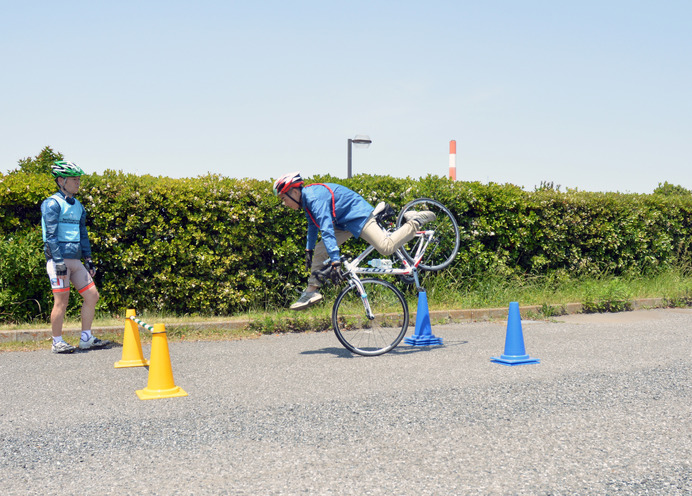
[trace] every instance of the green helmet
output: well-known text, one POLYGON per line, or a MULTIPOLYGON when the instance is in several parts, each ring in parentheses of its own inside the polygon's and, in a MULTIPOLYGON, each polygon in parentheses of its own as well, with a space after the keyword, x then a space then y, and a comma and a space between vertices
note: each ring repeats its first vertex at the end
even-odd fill
POLYGON ((51 167, 53 177, 77 177, 85 174, 82 169, 73 162, 65 161, 56 161, 51 167))

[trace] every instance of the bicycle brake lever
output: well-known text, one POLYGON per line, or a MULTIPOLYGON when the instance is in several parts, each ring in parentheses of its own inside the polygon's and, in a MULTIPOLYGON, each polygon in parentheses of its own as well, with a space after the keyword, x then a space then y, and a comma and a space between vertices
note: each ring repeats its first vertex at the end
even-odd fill
POLYGON ((330 265, 325 269, 320 271, 320 270, 313 271, 312 273, 319 282, 323 284, 331 282, 331 279, 329 275, 332 269, 330 265))

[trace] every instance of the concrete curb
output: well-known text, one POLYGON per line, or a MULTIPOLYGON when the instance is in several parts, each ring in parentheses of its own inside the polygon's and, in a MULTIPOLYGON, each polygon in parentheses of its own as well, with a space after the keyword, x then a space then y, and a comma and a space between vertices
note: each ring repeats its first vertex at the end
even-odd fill
MULTIPOLYGON (((501 308, 469 309, 462 310, 434 311, 429 312, 432 324, 442 321, 449 322, 488 321, 502 319, 506 319, 508 315, 508 307, 501 308)), ((244 329, 250 324, 249 320, 237 321, 223 321, 196 323, 176 323, 166 324, 166 330, 183 328, 196 330, 209 329, 244 329)), ((41 340, 50 339, 52 334, 50 329, 38 329, 34 330, 16 330, 0 331, 0 342, 41 340)), ((664 298, 646 298, 631 301, 633 310, 665 306, 664 298)), ((583 312, 583 305, 579 303, 560 304, 551 306, 561 315, 579 314, 583 312)), ((520 307, 521 318, 531 317, 541 312, 542 306, 534 305, 520 307)), ((124 323, 123 326, 96 327, 91 330, 96 333, 106 332, 118 334, 124 334, 124 323)), ((70 337, 79 337, 82 331, 78 329, 65 329, 62 335, 70 337)), ((415 325, 416 314, 412 312, 409 320, 415 325)))

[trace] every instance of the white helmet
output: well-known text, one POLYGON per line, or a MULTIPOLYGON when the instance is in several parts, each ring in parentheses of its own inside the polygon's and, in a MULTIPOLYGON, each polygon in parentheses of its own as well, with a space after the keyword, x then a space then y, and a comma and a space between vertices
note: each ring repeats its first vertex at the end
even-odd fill
POLYGON ((303 181, 301 177, 300 172, 296 171, 294 172, 286 173, 278 178, 274 183, 273 187, 273 191, 276 196, 285 193, 292 188, 298 187, 302 185, 303 181))

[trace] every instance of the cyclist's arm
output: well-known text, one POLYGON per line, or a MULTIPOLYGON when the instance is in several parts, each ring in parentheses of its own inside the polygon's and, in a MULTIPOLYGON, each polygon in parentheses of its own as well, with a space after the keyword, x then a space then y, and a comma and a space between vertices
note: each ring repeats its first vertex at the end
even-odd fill
POLYGON ((81 250, 83 258, 91 258, 92 255, 91 250, 90 242, 86 225, 86 211, 82 206, 82 214, 80 220, 80 240, 81 250))
MULTIPOLYGON (((331 194, 327 191, 328 198, 326 200, 317 196, 306 201, 306 207, 312 216, 311 219, 308 214, 309 221, 307 250, 314 248, 314 244, 310 247, 310 227, 315 228, 315 224, 312 220, 313 217, 318 226, 325 246, 330 258, 334 263, 340 261, 340 251, 336 239, 333 222, 331 199, 331 194)), ((316 231, 314 240, 316 240, 316 231)))
POLYGON ((43 202, 41 209, 44 225, 45 223, 46 240, 45 242, 48 248, 50 255, 55 262, 56 263, 63 263, 63 258, 58 241, 58 231, 59 217, 61 212, 61 208, 58 202, 51 198, 43 202))
POLYGON ((307 233, 307 239, 306 250, 314 250, 316 244, 319 231, 318 227, 313 223, 310 217, 306 211, 305 215, 307 219, 308 230, 307 233))

